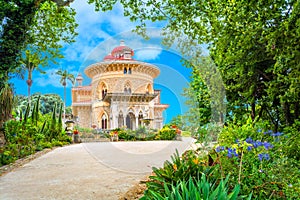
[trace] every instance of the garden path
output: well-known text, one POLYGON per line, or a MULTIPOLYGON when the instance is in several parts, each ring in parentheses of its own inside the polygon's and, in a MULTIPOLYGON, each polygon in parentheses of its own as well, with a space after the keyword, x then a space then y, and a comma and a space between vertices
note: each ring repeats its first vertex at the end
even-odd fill
POLYGON ((193 138, 183 138, 183 141, 158 141, 136 142, 116 142, 86 143, 76 144, 55 149, 52 151, 34 160, 15 170, 0 177, 0 199, 11 200, 55 199, 94 199, 113 200, 117 199, 129 189, 133 185, 137 183, 152 171, 150 167, 154 166, 158 167, 162 166, 165 160, 170 160, 170 156, 174 153, 176 148, 181 153, 188 148, 190 148, 193 142, 193 138))

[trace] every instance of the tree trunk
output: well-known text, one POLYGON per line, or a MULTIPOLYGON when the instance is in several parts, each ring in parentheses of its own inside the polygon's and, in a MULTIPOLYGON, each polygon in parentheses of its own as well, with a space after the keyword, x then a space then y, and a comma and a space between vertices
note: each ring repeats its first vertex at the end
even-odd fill
POLYGON ((66 85, 64 85, 64 112, 63 123, 65 123, 66 109, 66 85))
POLYGON ((290 104, 288 102, 284 102, 283 104, 283 108, 285 120, 287 125, 291 125, 292 123, 292 119, 290 111, 290 104))
POLYGON ((28 102, 30 106, 31 104, 31 97, 30 97, 32 82, 33 82, 32 79, 32 72, 30 68, 28 71, 28 80, 27 78, 26 82, 28 86, 28 102))
POLYGON ((31 91, 32 80, 28 79, 26 82, 28 86, 28 102, 30 106, 31 100, 31 93, 30 95, 31 91))
POLYGON ((254 115, 256 115, 255 104, 256 103, 251 103, 251 115, 252 121, 254 121, 256 116, 254 115))
POLYGON ((298 120, 299 118, 299 101, 297 101, 296 103, 295 101, 294 108, 294 120, 298 120))

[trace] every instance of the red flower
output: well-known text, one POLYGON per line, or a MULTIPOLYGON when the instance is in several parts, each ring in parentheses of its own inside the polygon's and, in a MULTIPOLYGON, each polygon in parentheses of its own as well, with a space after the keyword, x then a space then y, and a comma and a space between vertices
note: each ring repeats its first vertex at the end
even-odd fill
POLYGON ((171 128, 175 128, 174 129, 178 127, 176 125, 172 125, 171 128))
POLYGON ((79 131, 78 130, 74 130, 73 132, 75 135, 79 133, 79 131))

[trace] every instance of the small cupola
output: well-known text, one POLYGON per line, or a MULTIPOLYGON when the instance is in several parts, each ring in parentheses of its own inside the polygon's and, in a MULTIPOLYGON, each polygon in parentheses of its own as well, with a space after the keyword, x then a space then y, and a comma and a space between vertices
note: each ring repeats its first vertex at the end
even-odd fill
POLYGON ((79 73, 77 77, 76 78, 77 86, 82 86, 83 78, 81 74, 79 73))

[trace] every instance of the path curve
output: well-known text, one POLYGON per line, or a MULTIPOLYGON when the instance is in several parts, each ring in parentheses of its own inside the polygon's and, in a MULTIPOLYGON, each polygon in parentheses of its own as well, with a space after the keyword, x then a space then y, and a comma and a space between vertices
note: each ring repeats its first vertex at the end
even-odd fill
POLYGON ((117 142, 85 143, 72 145, 58 148, 38 158, 11 172, 0 177, 0 199, 7 200, 61 199, 85 199, 116 200, 123 194, 133 185, 150 173, 152 166, 161 167, 165 160, 170 160, 170 156, 174 153, 176 148, 181 153, 190 147, 194 140, 190 138, 183 138, 183 141, 159 141, 137 142, 117 142))

